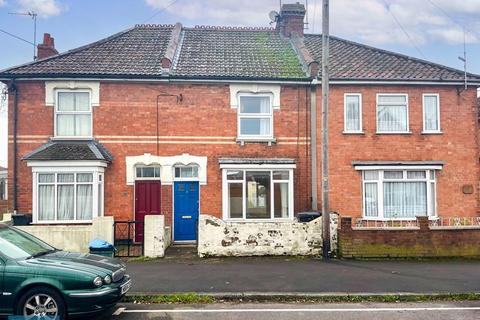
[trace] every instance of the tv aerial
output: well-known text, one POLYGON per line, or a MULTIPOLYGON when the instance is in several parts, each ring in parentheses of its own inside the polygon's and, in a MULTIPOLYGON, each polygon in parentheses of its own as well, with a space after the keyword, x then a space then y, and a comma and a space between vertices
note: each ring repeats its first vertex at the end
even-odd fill
POLYGON ((272 11, 269 13, 269 17, 271 21, 270 24, 272 24, 278 21, 279 16, 278 12, 274 11, 272 11))

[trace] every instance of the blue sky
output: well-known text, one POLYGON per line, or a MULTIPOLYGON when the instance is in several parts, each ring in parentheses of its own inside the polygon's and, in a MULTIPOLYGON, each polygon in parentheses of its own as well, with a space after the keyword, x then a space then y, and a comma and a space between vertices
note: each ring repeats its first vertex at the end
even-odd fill
MULTIPOLYGON (((41 42, 43 32, 49 32, 54 37, 57 49, 61 52, 101 39, 139 23, 170 23, 181 22, 186 26, 202 25, 265 26, 269 25, 268 12, 272 10, 278 10, 279 0, 121 0, 0 0, 0 28, 32 42, 33 24, 31 18, 7 14, 11 12, 24 12, 32 10, 39 14, 38 23, 37 42, 41 42)), ((344 38, 462 69, 464 65, 456 58, 463 53, 463 25, 467 30, 467 52, 469 59, 468 72, 480 73, 480 0, 465 0, 459 1, 443 0, 334 0, 331 3, 331 33, 344 38)), ((31 61, 33 54, 32 46, 0 32, 0 69, 31 61)), ((309 33, 319 33, 321 29, 321 0, 309 0, 309 33)), ((5 113, 0 113, 0 165, 6 165, 6 120, 5 113)))

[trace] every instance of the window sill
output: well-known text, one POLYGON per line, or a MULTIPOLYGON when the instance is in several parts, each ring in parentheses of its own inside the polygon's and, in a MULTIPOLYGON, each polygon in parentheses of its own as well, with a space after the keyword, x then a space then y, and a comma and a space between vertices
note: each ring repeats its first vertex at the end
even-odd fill
POLYGON ((40 221, 32 222, 31 225, 90 225, 94 222, 91 220, 86 220, 84 221, 40 221))
POLYGON ((57 140, 65 140, 86 141, 90 141, 94 139, 94 137, 93 136, 89 137, 79 137, 73 136, 71 137, 50 137, 50 140, 54 141, 57 140))
POLYGON ((241 145, 243 145, 246 143, 266 143, 270 146, 276 143, 276 138, 266 138, 242 137, 238 137, 235 141, 241 145))
MULTIPOLYGON (((417 219, 417 217, 407 218, 388 218, 370 217, 363 217, 360 219, 368 221, 377 221, 381 222, 396 221, 416 221, 417 219)), ((437 216, 428 216, 429 220, 435 220, 440 218, 437 216)))
POLYGON ((412 133, 411 131, 403 132, 378 132, 377 130, 376 134, 379 135, 411 135, 412 133))
POLYGON ((224 220, 227 223, 288 223, 295 222, 295 219, 291 218, 286 218, 270 219, 272 218, 264 219, 230 219, 228 218, 224 220))
POLYGON ((421 134, 424 135, 441 135, 444 133, 441 131, 422 131, 421 134))
POLYGON ((365 132, 363 131, 343 131, 342 134, 347 135, 365 135, 365 132))

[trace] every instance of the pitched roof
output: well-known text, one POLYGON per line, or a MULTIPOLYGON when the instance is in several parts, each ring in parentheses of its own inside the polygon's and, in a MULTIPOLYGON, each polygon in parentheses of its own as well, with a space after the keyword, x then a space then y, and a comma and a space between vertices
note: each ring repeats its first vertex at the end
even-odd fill
MULTIPOLYGON (((171 41, 174 25, 139 25, 135 27, 94 43, 51 57, 9 69, 0 72, 0 78, 24 77, 91 78, 137 78, 150 79, 154 78, 197 79, 293 80, 308 81, 307 69, 303 61, 294 48, 299 46, 270 28, 199 27, 191 28, 182 28, 178 42, 171 41), (171 69, 162 69, 161 61, 167 52, 173 52, 168 43, 175 43, 176 48, 171 69)), ((330 68, 332 80, 407 81, 463 81, 463 71, 331 36, 330 45, 330 68)), ((306 34, 303 40, 306 48, 315 61, 321 62, 321 35, 306 34)), ((469 81, 480 82, 480 76, 469 74, 469 81)))
POLYGON ((64 53, 30 63, 4 71, 0 74, 13 75, 45 75, 60 76, 64 75, 77 76, 162 76, 162 70, 160 61, 166 50, 174 26, 160 26, 156 27, 140 26, 116 34, 107 38, 79 48, 68 51, 64 53))
MULTIPOLYGON (((332 36, 330 38, 330 79, 334 80, 338 79, 343 80, 400 80, 407 81, 411 80, 420 81, 464 81, 464 72, 459 70, 400 54, 376 48, 362 44, 332 36)), ((307 34, 304 41, 307 48, 315 60, 321 61, 322 57, 322 35, 307 34)), ((480 81, 480 76, 476 75, 470 74, 468 79, 473 80, 480 81)))
POLYGON ((254 30, 206 28, 189 28, 184 30, 178 61, 176 61, 172 75, 180 77, 247 78, 299 79, 305 79, 306 75, 300 60, 288 39, 283 38, 273 30, 254 30))
POLYGON ((47 161, 64 160, 79 160, 102 161, 111 162, 113 158, 103 145, 94 140, 90 140, 88 141, 51 141, 45 144, 23 157, 22 160, 30 161, 31 160, 47 161))

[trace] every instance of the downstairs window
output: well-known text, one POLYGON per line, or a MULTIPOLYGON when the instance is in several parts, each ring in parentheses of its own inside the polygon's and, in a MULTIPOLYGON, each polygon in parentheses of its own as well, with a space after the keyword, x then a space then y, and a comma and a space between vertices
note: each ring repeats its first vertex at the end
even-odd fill
POLYGON ((386 169, 384 170, 369 170, 363 171, 363 209, 365 218, 378 219, 413 219, 418 216, 436 216, 436 189, 435 170, 404 170, 386 169))
POLYGON ((229 169, 224 171, 224 217, 227 219, 242 219, 246 220, 271 219, 289 219, 293 218, 293 170, 289 169, 285 170, 245 169, 229 169))
POLYGON ((75 172, 67 171, 60 171, 58 172, 37 172, 35 178, 36 200, 34 214, 34 222, 43 223, 76 223, 91 222, 94 217, 103 215, 103 173, 84 171, 75 172))

